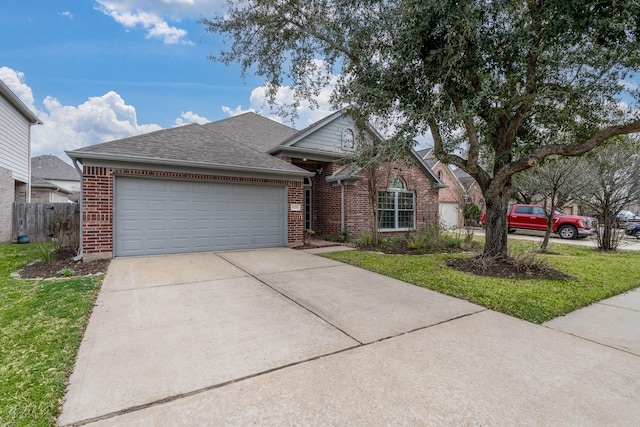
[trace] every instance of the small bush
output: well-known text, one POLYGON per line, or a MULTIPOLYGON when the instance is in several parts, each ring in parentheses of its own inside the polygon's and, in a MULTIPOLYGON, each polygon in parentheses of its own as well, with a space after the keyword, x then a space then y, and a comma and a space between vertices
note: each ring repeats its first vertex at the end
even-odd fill
POLYGON ((303 239, 303 243, 307 245, 311 244, 312 237, 315 235, 315 231, 311 229, 309 229, 304 231, 303 239))
POLYGON ((75 273, 75 271, 73 269, 69 268, 65 268, 58 271, 57 274, 64 277, 70 277, 74 275, 75 273))
POLYGON ((54 251, 50 244, 44 243, 46 244, 38 244, 36 252, 41 263, 47 264, 52 263, 55 259, 54 251))
POLYGON ((466 226, 479 226, 480 221, 481 210, 475 203, 471 202, 466 204, 465 204, 463 208, 464 222, 466 226))
POLYGON ((364 247, 368 247, 373 246, 373 240, 371 236, 369 235, 362 235, 359 240, 359 245, 364 247))

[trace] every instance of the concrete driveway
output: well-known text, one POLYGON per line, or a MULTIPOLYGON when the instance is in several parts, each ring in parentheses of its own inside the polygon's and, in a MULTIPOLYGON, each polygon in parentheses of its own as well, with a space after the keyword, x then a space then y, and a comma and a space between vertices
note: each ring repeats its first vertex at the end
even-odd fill
POLYGON ((640 354, 621 350, 543 326, 530 324, 456 299, 305 252, 283 248, 279 249, 113 259, 83 340, 58 423, 64 425, 121 426, 272 425, 640 425, 640 354))

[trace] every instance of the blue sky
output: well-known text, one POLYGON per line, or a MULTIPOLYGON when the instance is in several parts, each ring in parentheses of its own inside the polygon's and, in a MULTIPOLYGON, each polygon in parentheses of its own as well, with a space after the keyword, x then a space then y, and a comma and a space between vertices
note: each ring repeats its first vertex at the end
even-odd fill
MULTIPOLYGON (((69 162, 63 151, 186 123, 218 120, 239 112, 252 110, 269 117, 270 111, 264 100, 262 88, 263 80, 252 76, 242 79, 237 66, 228 66, 209 60, 208 56, 220 51, 219 37, 204 32, 205 27, 197 22, 201 17, 211 17, 222 12, 223 0, 34 0, 3 2, 0 10, 0 77, 38 116, 45 123, 32 129, 32 155, 53 154, 69 162)), ((321 109, 314 112, 303 106, 295 123, 295 128, 302 128, 329 113, 328 90, 320 100, 321 109)), ((285 87, 280 96, 290 96, 285 87)))

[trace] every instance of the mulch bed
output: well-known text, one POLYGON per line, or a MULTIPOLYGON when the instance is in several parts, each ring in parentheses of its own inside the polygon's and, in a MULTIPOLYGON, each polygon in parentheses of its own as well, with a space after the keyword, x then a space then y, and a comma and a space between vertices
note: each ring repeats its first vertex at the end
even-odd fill
POLYGON ((86 262, 82 261, 74 261, 73 258, 76 254, 68 250, 60 250, 53 253, 53 262, 28 265, 19 270, 19 277, 25 279, 68 278, 68 276, 65 276, 59 272, 65 269, 69 269, 73 271, 72 277, 76 277, 102 274, 106 273, 110 260, 108 259, 86 262))
POLYGON ((546 265, 540 264, 530 264, 519 262, 513 259, 483 261, 480 257, 472 257, 466 258, 449 260, 446 264, 450 267, 460 271, 471 273, 476 275, 501 278, 516 279, 530 279, 561 280, 570 279, 570 277, 560 271, 546 265))

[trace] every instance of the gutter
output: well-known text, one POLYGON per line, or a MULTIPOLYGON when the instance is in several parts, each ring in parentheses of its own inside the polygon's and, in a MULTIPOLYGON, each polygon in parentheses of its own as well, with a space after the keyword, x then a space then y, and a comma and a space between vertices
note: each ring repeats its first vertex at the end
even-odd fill
POLYGON ((258 167, 217 164, 189 161, 140 157, 125 155, 118 155, 99 153, 87 153, 71 151, 64 151, 73 161, 84 159, 90 159, 110 161, 134 162, 146 164, 192 167, 204 169, 234 172, 250 172, 271 175, 303 177, 311 177, 315 174, 300 168, 296 167, 299 171, 283 169, 277 169, 258 167))
POLYGON ((83 183, 83 175, 82 171, 78 165, 78 159, 72 158, 73 164, 76 169, 80 175, 80 191, 78 201, 80 209, 79 218, 79 246, 77 256, 72 259, 75 261, 80 261, 83 257, 83 250, 82 252, 83 244, 83 183))

